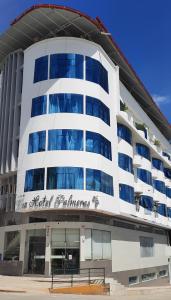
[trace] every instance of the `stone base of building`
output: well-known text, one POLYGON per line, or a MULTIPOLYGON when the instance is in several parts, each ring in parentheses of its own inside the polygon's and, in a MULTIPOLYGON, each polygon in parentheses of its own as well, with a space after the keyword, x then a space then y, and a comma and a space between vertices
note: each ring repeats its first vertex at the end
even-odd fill
POLYGON ((19 261, 0 261, 0 273, 1 275, 14 276, 22 276, 23 274, 23 262, 19 261))

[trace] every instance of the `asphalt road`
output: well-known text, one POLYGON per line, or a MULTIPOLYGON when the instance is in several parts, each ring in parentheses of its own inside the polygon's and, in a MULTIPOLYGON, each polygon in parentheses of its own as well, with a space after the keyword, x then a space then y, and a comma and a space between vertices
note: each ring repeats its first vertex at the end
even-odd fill
MULTIPOLYGON (((115 298, 107 296, 95 296, 71 295, 43 295, 23 294, 16 294, 4 293, 0 293, 0 300, 112 300, 110 299, 115 300, 115 298)), ((119 300, 119 298, 117 299, 119 300)))
POLYGON ((147 295, 143 295, 137 296, 139 295, 131 296, 91 296, 73 295, 45 295, 39 294, 41 295, 25 294, 14 294, 0 293, 0 300, 171 300, 171 292, 166 291, 166 292, 154 294, 147 295))

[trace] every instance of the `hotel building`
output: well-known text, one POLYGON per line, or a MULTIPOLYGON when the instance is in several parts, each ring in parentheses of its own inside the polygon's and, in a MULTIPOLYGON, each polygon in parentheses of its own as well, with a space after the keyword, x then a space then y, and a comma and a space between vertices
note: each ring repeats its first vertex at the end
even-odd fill
POLYGON ((67 274, 72 269, 92 267, 105 267, 106 275, 114 278, 124 285, 134 284, 167 275, 171 253, 171 153, 171 127, 116 44, 99 18, 92 19, 79 11, 55 5, 35 5, 16 18, 7 31, 0 36, 0 156, 0 274, 42 274, 49 276, 53 270, 61 274, 67 274))

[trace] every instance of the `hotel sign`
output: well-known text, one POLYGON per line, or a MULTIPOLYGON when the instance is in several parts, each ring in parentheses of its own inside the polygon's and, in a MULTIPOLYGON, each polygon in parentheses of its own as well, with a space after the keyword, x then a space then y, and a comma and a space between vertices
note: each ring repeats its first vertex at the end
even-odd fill
POLYGON ((45 196, 36 195, 33 199, 29 201, 25 201, 25 195, 22 195, 17 197, 16 206, 16 210, 29 209, 40 209, 45 208, 43 209, 52 208, 85 208, 89 209, 90 207, 96 209, 98 208, 99 204, 98 196, 94 196, 89 200, 82 200, 74 199, 73 195, 72 194, 67 197, 66 196, 62 194, 58 194, 57 196, 53 195, 49 197, 45 196))

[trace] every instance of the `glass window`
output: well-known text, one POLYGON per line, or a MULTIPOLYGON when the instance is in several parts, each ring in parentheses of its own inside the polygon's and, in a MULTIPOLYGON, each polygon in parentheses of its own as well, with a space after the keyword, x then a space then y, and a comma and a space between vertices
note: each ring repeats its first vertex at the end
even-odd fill
POLYGON ((60 229, 52 229, 52 238, 51 242, 52 248, 52 255, 54 251, 53 249, 64 248, 78 248, 80 247, 79 243, 80 245, 79 239, 80 241, 80 234, 79 229, 73 229, 69 228, 67 229, 64 228, 60 229))
POLYGON ((78 113, 83 114, 83 95, 75 94, 65 94, 61 93, 59 94, 53 94, 49 95, 49 113, 78 113))
POLYGON ((99 100, 99 99, 87 96, 86 97, 86 114, 89 115, 97 117, 104 121, 104 122, 110 126, 110 112, 108 107, 99 100))
POLYGON ((83 56, 78 54, 68 53, 64 53, 66 54, 54 54, 50 55, 50 79, 59 78, 72 78, 83 79, 83 56))
POLYGON ((135 284, 139 282, 138 277, 139 276, 131 276, 128 278, 128 282, 130 286, 131 285, 135 284))
POLYGON ((31 169, 26 171, 25 184, 25 186, 24 191, 26 192, 39 190, 43 190, 44 188, 44 175, 45 171, 44 168, 40 168, 38 169, 31 169))
POLYGON ((122 140, 123 139, 130 144, 132 144, 132 134, 130 129, 124 125, 119 123, 117 125, 117 132, 118 138, 119 136, 122 140))
POLYGON ((167 157, 169 161, 170 159, 171 161, 171 158, 169 154, 165 152, 162 152, 163 156, 167 157))
POLYGON ((34 83, 44 80, 47 80, 48 78, 48 56, 44 56, 39 58, 38 57, 35 61, 34 76, 34 83))
POLYGON ((146 140, 148 137, 148 132, 146 128, 144 128, 144 133, 146 140))
POLYGON ((4 260, 10 260, 14 261, 19 260, 20 246, 20 232, 18 231, 13 231, 9 232, 6 232, 5 234, 5 238, 4 255, 4 260))
POLYGON ((169 207, 167 207, 167 215, 170 219, 171 217, 171 208, 169 207))
POLYGON ((152 211, 153 209, 153 198, 149 196, 145 195, 142 195, 140 198, 140 206, 144 207, 144 208, 149 210, 152 211))
POLYGON ((166 188, 166 196, 170 198, 171 198, 171 188, 167 187, 166 188))
POLYGON ((48 150, 75 150, 82 151, 83 149, 83 131, 79 130, 63 129, 57 129, 53 130, 49 130, 48 133, 48 150))
POLYGON ((156 273, 149 273, 141 275, 141 278, 142 282, 152 280, 156 278, 156 273))
POLYGON ((160 159, 154 158, 152 158, 152 166, 157 169, 161 171, 163 171, 164 167, 163 169, 163 163, 160 159))
POLYGON ((124 169, 124 170, 133 174, 133 165, 132 158, 127 155, 123 153, 118 153, 118 164, 120 168, 124 169))
POLYGON ((168 275, 168 271, 166 270, 160 270, 158 274, 159 277, 163 277, 168 275))
POLYGON ((32 153, 45 151, 46 137, 46 131, 38 131, 40 132, 36 132, 29 134, 29 140, 28 149, 28 153, 32 153))
POLYGON ((119 191, 120 199, 121 199, 127 202, 134 204, 135 202, 134 192, 134 188, 131 186, 124 184, 119 184, 119 191))
POLYGON ((93 169, 86 169, 86 188, 87 190, 100 191, 107 194, 112 195, 113 195, 113 177, 99 170, 93 169))
POLYGON ((97 153, 102 155, 110 160, 112 160, 111 147, 111 142, 109 141, 100 134, 88 131, 86 131, 86 151, 88 152, 92 152, 97 153))
POLYGON ((108 73, 107 71, 99 61, 95 59, 88 57, 86 57, 86 80, 99 84, 107 93, 109 92, 108 85, 108 73))
POLYGON ((154 255, 154 242, 153 238, 149 237, 140 236, 140 253, 141 257, 153 257, 154 255))
POLYGON ((95 230, 89 229, 85 229, 85 258, 88 259, 111 259, 111 233, 107 231, 98 230, 94 229, 95 230))
POLYGON ((152 185, 152 177, 151 172, 148 171, 144 169, 138 168, 137 169, 137 178, 139 178, 139 179, 147 184, 152 185))
POLYGON ((46 114, 46 112, 47 98, 44 94, 44 96, 40 96, 32 99, 32 104, 31 117, 34 117, 40 115, 46 114))
POLYGON ((167 216, 167 210, 166 205, 162 203, 158 203, 157 206, 157 210, 158 214, 159 214, 163 216, 167 216))
POLYGON ((51 168, 47 168, 47 189, 77 189, 82 190, 83 188, 83 168, 73 167, 49 167, 51 168))
POLYGON ((171 169, 167 168, 164 168, 164 173, 165 177, 171 179, 171 169))
POLYGON ((154 189, 155 189, 160 192, 164 194, 166 193, 165 184, 163 181, 157 180, 153 180, 153 185, 154 189))
POLYGON ((149 160, 150 160, 150 151, 148 147, 142 144, 138 143, 136 145, 136 153, 145 158, 149 160))

